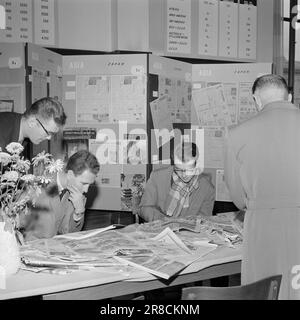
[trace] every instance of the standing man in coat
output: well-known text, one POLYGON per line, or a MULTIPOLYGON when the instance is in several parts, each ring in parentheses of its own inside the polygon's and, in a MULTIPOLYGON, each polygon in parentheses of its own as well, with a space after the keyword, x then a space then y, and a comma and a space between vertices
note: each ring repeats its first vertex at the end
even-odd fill
POLYGON ((246 210, 244 225, 244 237, 242 267, 242 284, 247 284, 273 275, 282 274, 281 288, 279 295, 279 299, 295 299, 300 298, 300 291, 294 284, 296 279, 295 266, 300 265, 300 110, 290 102, 291 98, 286 82, 282 77, 270 74, 258 78, 253 85, 252 92, 259 112, 256 116, 229 131, 226 149, 225 164, 225 178, 235 205, 241 209, 246 210))

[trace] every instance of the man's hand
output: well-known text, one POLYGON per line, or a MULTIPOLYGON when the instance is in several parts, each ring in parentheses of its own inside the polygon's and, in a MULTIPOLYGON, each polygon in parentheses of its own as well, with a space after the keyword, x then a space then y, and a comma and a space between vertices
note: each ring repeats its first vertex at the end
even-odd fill
POLYGON ((77 214, 81 214, 85 212, 85 208, 86 198, 77 188, 73 186, 69 186, 68 189, 70 192, 69 200, 71 201, 75 209, 75 213, 77 214))

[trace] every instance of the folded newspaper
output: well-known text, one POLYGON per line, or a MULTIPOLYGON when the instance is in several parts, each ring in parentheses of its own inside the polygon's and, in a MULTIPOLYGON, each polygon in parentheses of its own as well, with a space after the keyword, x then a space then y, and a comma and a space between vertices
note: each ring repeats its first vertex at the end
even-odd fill
POLYGON ((205 234, 207 238, 215 243, 232 245, 241 243, 243 238, 242 232, 243 228, 243 221, 237 217, 241 214, 235 212, 229 212, 216 215, 217 216, 207 216, 201 215, 182 218, 167 218, 163 220, 159 220, 137 226, 137 230, 151 234, 160 232, 167 227, 174 231, 185 230, 192 231, 192 232, 205 234))
POLYGON ((87 231, 83 238, 78 236, 66 237, 55 237, 51 239, 42 239, 31 241, 21 247, 21 255, 24 269, 38 268, 42 272, 44 268, 49 269, 88 270, 91 268, 110 267, 118 265, 129 265, 165 279, 172 277, 190 264, 212 251, 215 250, 216 246, 208 243, 203 243, 195 247, 188 246, 169 228, 167 228, 153 238, 139 231, 127 233, 113 230, 102 233, 91 231, 89 237, 87 231))

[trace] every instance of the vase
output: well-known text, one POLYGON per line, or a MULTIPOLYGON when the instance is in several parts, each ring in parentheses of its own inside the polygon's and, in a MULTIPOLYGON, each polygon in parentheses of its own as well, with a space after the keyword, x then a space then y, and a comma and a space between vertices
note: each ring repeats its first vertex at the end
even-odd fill
POLYGON ((4 268, 6 277, 7 276, 17 273, 20 267, 20 254, 19 245, 18 245, 14 230, 12 228, 8 228, 12 230, 8 230, 5 227, 5 222, 0 222, 0 266, 4 268))

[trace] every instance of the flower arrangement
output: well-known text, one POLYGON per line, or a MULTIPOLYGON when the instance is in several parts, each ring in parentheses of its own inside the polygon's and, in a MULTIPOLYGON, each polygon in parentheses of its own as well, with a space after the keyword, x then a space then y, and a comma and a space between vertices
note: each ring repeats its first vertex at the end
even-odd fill
POLYGON ((51 182, 53 174, 62 170, 63 166, 62 160, 54 160, 52 156, 44 151, 32 159, 32 161, 26 160, 21 155, 24 147, 19 143, 13 142, 6 146, 6 152, 0 149, 0 221, 5 222, 5 226, 9 231, 17 230, 20 226, 20 214, 29 214, 29 206, 34 204, 40 194, 41 194, 42 188, 51 182), (33 169, 38 172, 38 175, 29 173, 31 168, 33 165, 33 169))

